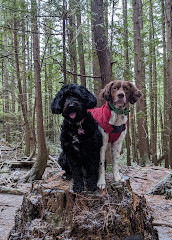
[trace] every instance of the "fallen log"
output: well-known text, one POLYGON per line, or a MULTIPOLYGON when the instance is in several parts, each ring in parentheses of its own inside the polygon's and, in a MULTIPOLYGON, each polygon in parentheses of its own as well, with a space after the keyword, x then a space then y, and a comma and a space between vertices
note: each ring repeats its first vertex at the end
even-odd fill
POLYGON ((12 161, 10 162, 4 162, 4 164, 6 164, 10 165, 11 168, 15 168, 28 167, 32 167, 34 163, 34 161, 12 161))
POLYGON ((21 208, 19 209, 15 218, 15 225, 9 236, 10 240, 19 239, 46 239, 51 240, 56 239, 77 240, 81 239, 100 240, 121 240, 128 236, 134 235, 143 237, 146 240, 158 240, 157 230, 153 228, 151 212, 149 208, 147 207, 145 198, 137 195, 132 191, 129 180, 124 183, 108 183, 106 192, 103 193, 98 190, 93 193, 84 192, 79 194, 74 193, 70 190, 72 186, 71 182, 61 180, 61 175, 58 174, 45 182, 41 181, 40 184, 36 183, 33 187, 32 193, 25 194, 21 208))
POLYGON ((151 191, 148 192, 148 194, 159 195, 165 195, 167 199, 172 198, 172 173, 169 174, 162 180, 155 185, 151 190, 151 191))
POLYGON ((0 193, 12 194, 17 195, 24 195, 24 192, 19 189, 10 187, 2 186, 0 186, 0 193))
POLYGON ((163 226, 172 228, 172 224, 171 223, 161 222, 157 222, 153 221, 153 226, 163 226))

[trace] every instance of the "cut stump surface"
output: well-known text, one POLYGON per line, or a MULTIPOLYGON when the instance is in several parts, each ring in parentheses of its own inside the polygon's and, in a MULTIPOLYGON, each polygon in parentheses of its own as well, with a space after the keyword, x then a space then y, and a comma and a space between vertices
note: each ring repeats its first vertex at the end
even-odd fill
POLYGON ((66 181, 61 181, 61 173, 50 179, 34 185, 31 193, 26 194, 21 207, 17 213, 15 221, 15 225, 12 231, 9 239, 40 239, 55 240, 53 239, 78 240, 82 239, 91 240, 121 240, 130 235, 137 235, 144 236, 144 240, 157 240, 158 238, 157 231, 153 227, 152 223, 153 219, 149 208, 146 204, 145 198, 137 195, 133 192, 129 182, 116 184, 112 182, 108 183, 106 193, 103 194, 98 191, 92 194, 90 193, 84 192, 80 194, 76 194, 71 191, 71 183, 66 181))

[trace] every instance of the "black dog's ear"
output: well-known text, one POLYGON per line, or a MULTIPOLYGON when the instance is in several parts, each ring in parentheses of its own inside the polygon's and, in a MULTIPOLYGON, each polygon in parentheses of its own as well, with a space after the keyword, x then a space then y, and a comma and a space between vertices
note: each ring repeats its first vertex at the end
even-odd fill
POLYGON ((84 102, 84 105, 85 103, 87 109, 91 109, 95 107, 97 104, 97 100, 96 96, 89 91, 83 86, 79 86, 80 93, 81 93, 80 95, 84 102))
POLYGON ((130 95, 128 101, 132 104, 134 104, 136 101, 137 103, 137 101, 142 95, 141 91, 135 86, 134 85, 134 84, 130 82, 129 85, 130 83, 130 95))
POLYGON ((57 94, 55 98, 53 100, 51 104, 51 109, 53 114, 61 114, 63 110, 64 101, 63 98, 64 93, 63 88, 57 93, 57 94))

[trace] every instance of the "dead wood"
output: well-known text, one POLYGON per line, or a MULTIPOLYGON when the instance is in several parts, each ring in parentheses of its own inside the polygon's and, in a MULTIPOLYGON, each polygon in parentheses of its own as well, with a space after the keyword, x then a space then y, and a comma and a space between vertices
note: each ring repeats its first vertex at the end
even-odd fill
POLYGON ((161 222, 157 222, 153 221, 153 225, 156 226, 163 226, 172 228, 172 224, 170 223, 161 222))
POLYGON ((24 195, 24 192, 19 189, 10 187, 0 186, 0 193, 12 194, 17 195, 24 195))
POLYGON ((12 168, 16 168, 27 167, 32 167, 34 163, 34 161, 14 161, 10 162, 6 162, 6 164, 10 165, 12 168))
POLYGON ((149 193, 148 191, 148 194, 163 195, 165 194, 167 198, 168 198, 172 197, 172 173, 169 174, 162 180, 155 185, 154 188, 153 187, 149 193))
POLYGON ((58 164, 57 159, 56 159, 50 155, 47 157, 52 161, 53 165, 54 165, 59 169, 61 169, 60 165, 58 164))
POLYGON ((102 194, 99 190, 93 194, 85 192, 78 194, 74 193, 70 190, 72 185, 70 182, 61 180, 61 175, 58 174, 57 176, 50 179, 45 182, 38 183, 33 186, 32 192, 25 195, 21 208, 18 212, 15 219, 15 225, 10 235, 9 239, 30 239, 30 237, 35 240, 39 238, 52 240, 55 239, 69 239, 76 240, 80 239, 101 240, 106 240, 111 239, 120 240, 131 235, 138 235, 143 236, 145 240, 158 240, 157 232, 153 227, 152 223, 153 219, 146 204, 145 198, 137 195, 131 191, 130 182, 122 183, 119 184, 109 183, 107 187, 107 191, 102 194))

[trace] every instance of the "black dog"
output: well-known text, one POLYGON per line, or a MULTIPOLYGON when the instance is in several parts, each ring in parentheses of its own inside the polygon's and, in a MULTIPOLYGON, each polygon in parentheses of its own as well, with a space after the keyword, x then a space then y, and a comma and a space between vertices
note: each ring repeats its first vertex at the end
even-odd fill
POLYGON ((95 107, 97 103, 97 98, 84 87, 76 84, 69 84, 69 85, 62 87, 60 91, 57 94, 51 105, 52 113, 54 114, 58 114, 62 113, 64 120, 62 127, 60 140, 63 151, 59 157, 58 161, 62 168, 65 172, 65 177, 68 179, 73 178, 73 192, 80 192, 84 190, 84 178, 86 181, 87 190, 92 192, 96 190, 97 188, 98 173, 100 157, 100 151, 102 144, 102 136, 98 128, 98 124, 93 118, 91 114, 87 110, 95 107))

